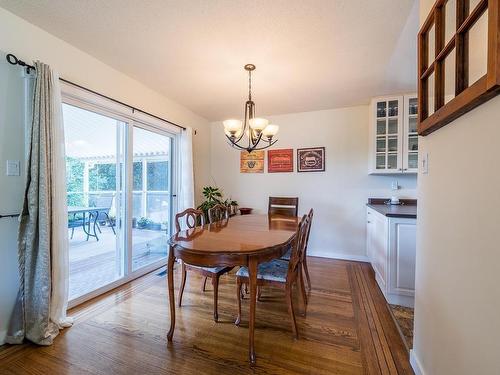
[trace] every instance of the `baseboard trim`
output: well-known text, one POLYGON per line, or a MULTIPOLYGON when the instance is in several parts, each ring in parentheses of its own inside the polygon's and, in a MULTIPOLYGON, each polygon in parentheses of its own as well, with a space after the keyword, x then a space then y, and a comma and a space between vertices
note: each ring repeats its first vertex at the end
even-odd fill
POLYGON ((410 364, 415 374, 416 375, 425 375, 425 374, 420 363, 420 362, 417 357, 414 350, 412 348, 410 351, 410 364))
POLYGON ((324 251, 310 251, 309 253, 308 251, 308 256, 318 257, 323 258, 335 259, 353 261, 365 262, 369 262, 368 257, 363 255, 354 255, 339 253, 335 253, 324 251))
POLYGON ((1 332, 0 330, 0 346, 4 345, 5 344, 5 340, 7 332, 6 330, 2 330, 1 332))

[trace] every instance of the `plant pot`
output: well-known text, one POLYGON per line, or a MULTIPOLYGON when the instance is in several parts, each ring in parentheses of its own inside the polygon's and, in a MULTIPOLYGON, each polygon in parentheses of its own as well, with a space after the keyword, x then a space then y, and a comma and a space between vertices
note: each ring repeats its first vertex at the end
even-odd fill
POLYGON ((146 229, 150 230, 154 230, 157 231, 161 230, 161 224, 159 223, 154 223, 146 225, 146 229))

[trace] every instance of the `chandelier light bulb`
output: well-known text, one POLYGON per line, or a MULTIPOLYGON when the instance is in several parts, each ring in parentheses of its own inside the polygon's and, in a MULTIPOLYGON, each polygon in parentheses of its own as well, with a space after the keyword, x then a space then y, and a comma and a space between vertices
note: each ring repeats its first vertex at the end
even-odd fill
POLYGON ((241 128, 238 130, 232 133, 225 128, 224 131, 225 134, 229 137, 239 138, 243 133, 243 129, 241 128))
POLYGON ((279 126, 274 124, 269 124, 263 129, 262 134, 269 139, 271 139, 277 134, 279 130, 279 126))
POLYGON ((225 131, 231 135, 235 135, 240 132, 241 134, 242 126, 242 121, 240 120, 234 119, 231 119, 223 121, 223 126, 224 124, 225 131))
POLYGON ((263 130, 268 126, 269 122, 267 119, 261 118, 253 118, 249 120, 249 124, 252 129, 257 132, 261 132, 263 130))

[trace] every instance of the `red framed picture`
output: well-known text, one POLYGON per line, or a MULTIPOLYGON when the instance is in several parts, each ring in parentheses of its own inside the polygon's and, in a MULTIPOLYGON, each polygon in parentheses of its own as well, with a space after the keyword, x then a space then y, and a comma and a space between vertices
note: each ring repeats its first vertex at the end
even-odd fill
POLYGON ((307 148, 297 149, 297 172, 321 172, 325 171, 325 147, 316 147, 314 148, 307 148))
POLYGON ((276 150, 268 150, 268 173, 291 172, 294 170, 293 163, 293 149, 278 149, 276 150))

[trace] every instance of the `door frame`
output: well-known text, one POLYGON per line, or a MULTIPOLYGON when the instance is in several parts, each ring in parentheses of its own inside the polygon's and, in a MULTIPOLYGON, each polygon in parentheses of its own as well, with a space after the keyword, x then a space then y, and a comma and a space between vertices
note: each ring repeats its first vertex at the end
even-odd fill
POLYGON ((62 103, 70 105, 121 121, 125 123, 124 162, 125 207, 122 208, 122 220, 126 223, 120 245, 123 249, 123 258, 121 265, 123 269, 122 277, 108 284, 83 295, 68 301, 68 310, 89 300, 105 293, 137 278, 166 266, 168 256, 132 272, 132 208, 133 186, 133 129, 136 127, 162 135, 170 138, 170 193, 170 208, 169 233, 173 233, 173 220, 177 205, 176 195, 179 190, 179 170, 180 166, 178 154, 181 129, 173 126, 151 116, 135 112, 130 108, 68 84, 61 82, 62 103))

